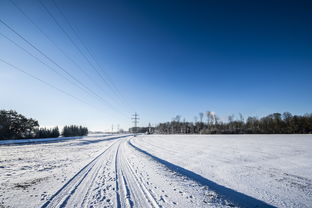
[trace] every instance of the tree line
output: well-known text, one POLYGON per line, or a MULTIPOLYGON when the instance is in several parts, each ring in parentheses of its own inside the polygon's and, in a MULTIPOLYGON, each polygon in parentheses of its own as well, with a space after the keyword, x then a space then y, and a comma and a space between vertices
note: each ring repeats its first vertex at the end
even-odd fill
POLYGON ((45 128, 39 127, 39 123, 37 120, 30 118, 26 118, 23 114, 19 114, 15 111, 11 110, 7 111, 8 110, 0 110, 0 140, 9 139, 15 139, 38 138, 55 138, 61 135, 65 137, 74 136, 84 136, 88 134, 88 128, 76 125, 64 126, 61 133, 60 132, 58 127, 50 128, 45 128))
POLYGON ((35 136, 34 134, 33 138, 56 138, 60 136, 60 133, 58 127, 53 127, 55 128, 39 128, 35 129, 35 136))
POLYGON ((68 126, 64 126, 62 133, 62 135, 66 137, 73 136, 84 136, 88 134, 88 128, 80 126, 72 125, 68 126))
POLYGON ((312 114, 298 115, 293 115, 288 112, 282 113, 274 113, 260 118, 254 117, 249 117, 245 120, 241 113, 236 120, 234 115, 229 116, 227 121, 221 121, 217 115, 213 112, 208 111, 206 114, 200 112, 198 117, 195 117, 195 122, 181 121, 181 116, 177 116, 170 122, 161 123, 153 127, 139 127, 136 129, 131 128, 130 131, 138 133, 146 133, 169 134, 312 134, 312 114))

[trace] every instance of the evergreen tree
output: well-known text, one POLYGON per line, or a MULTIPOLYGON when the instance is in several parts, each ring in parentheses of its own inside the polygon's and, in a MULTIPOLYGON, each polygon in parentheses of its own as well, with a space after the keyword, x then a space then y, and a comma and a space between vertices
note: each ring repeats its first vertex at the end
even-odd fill
POLYGON ((34 134, 36 129, 39 125, 38 121, 35 120, 31 118, 26 118, 26 117, 22 115, 17 113, 17 112, 12 110, 8 111, 4 110, 0 110, 0 139, 17 139, 28 138, 33 137, 34 134))
POLYGON ((69 125, 71 126, 64 126, 64 127, 62 131, 62 136, 66 137, 75 136, 84 136, 88 134, 88 129, 85 127, 73 125, 69 125))

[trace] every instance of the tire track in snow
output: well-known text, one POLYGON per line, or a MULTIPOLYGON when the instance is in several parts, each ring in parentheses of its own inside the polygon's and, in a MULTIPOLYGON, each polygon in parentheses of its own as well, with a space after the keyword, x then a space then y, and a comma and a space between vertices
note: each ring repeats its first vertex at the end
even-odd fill
POLYGON ((124 160, 130 171, 133 175, 136 180, 138 185, 140 186, 142 191, 143 191, 146 198, 150 203, 153 207, 159 207, 159 206, 156 199, 155 199, 151 193, 147 188, 142 181, 142 180, 143 179, 139 180, 139 177, 135 171, 134 171, 127 158, 124 159, 126 160, 124 160))
POLYGON ((132 208, 133 207, 153 207, 158 208, 159 206, 156 200, 140 180, 128 161, 127 156, 124 149, 127 141, 122 141, 118 148, 119 149, 120 147, 121 151, 118 151, 117 157, 118 169, 117 171, 118 175, 119 183, 118 181, 119 186, 118 190, 121 191, 119 195, 123 197, 124 200, 121 200, 122 207, 132 208))
POLYGON ((118 180, 119 181, 118 173, 117 164, 118 166, 117 161, 117 156, 119 151, 119 147, 120 145, 119 143, 118 148, 116 152, 114 162, 115 160, 115 184, 116 188, 115 186, 116 192, 116 202, 117 208, 120 208, 121 206, 120 195, 119 184, 118 180))
POLYGON ((128 139, 119 139, 111 145, 84 167, 66 183, 46 202, 41 206, 42 208, 59 207, 125 207, 129 208, 138 207, 151 207, 158 208, 159 206, 156 200, 144 184, 129 162, 125 153, 125 146, 128 139), (107 189, 108 183, 113 186, 107 195, 104 194, 107 189), (107 200, 103 202, 104 199, 107 200))
POLYGON ((119 141, 118 139, 116 142, 115 142, 111 145, 84 167, 75 175, 64 185, 53 195, 51 196, 49 200, 42 205, 41 208, 54 207, 65 207, 67 203, 71 196, 72 197, 76 190, 83 181, 85 179, 96 164, 99 161, 105 157, 107 152, 115 146, 119 141))

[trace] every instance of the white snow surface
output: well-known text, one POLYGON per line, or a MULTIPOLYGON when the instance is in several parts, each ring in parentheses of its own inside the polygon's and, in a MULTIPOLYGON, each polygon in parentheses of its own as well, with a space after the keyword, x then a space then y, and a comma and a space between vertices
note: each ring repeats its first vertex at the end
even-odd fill
POLYGON ((94 135, 86 136, 67 137, 61 137, 49 138, 45 138, 27 139, 23 139, 5 140, 0 140, 0 145, 16 144, 27 143, 34 143, 45 142, 58 141, 67 140, 80 139, 86 137, 86 138, 97 137, 108 136, 111 134, 98 134, 100 135, 95 134, 94 135))
POLYGON ((255 198, 278 207, 312 207, 312 135, 204 135, 195 135, 191 136, 181 135, 151 135, 137 137, 131 141, 133 144, 155 156, 189 170, 202 176, 218 184, 255 198))
POLYGON ((227 136, 163 135, 142 135, 135 137, 128 135, 99 135, 86 137, 55 141, 43 140, 36 143, 13 143, 0 146, 0 207, 140 207, 275 207, 312 207, 312 163, 312 135, 243 135, 227 136))
POLYGON ((59 187, 74 175, 78 171, 111 144, 113 143, 116 136, 101 136, 97 137, 91 136, 85 137, 57 138, 49 139, 39 139, 34 142, 33 140, 6 140, 2 142, 9 145, 0 145, 0 207, 38 207, 53 193, 57 191, 59 187), (24 143, 27 141, 31 143, 28 144, 24 143))

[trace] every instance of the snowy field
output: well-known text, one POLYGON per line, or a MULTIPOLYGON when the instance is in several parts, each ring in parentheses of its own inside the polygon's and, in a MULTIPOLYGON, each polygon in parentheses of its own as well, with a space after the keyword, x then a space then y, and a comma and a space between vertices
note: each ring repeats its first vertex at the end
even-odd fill
POLYGON ((230 136, 226 135, 206 136, 165 136, 154 135, 135 138, 132 142, 135 145, 156 156, 169 162, 185 168, 221 185, 261 200, 277 207, 312 207, 312 135, 236 135, 230 136))
POLYGON ((143 135, 135 137, 124 135, 103 135, 56 141, 41 141, 37 143, 4 144, 0 145, 0 207, 175 207, 312 207, 312 135, 220 135, 216 136, 158 135, 143 135))

